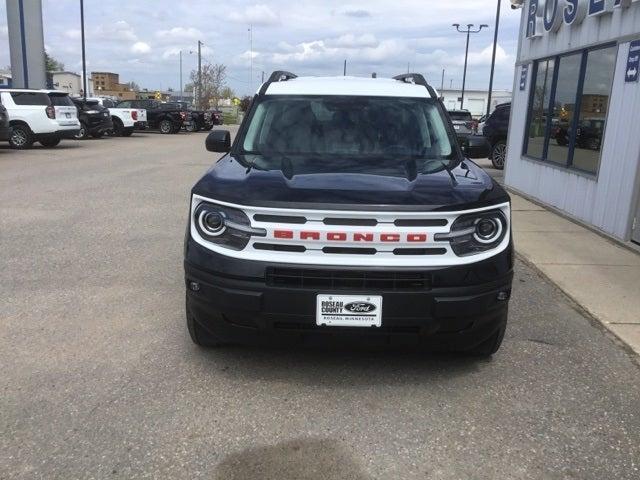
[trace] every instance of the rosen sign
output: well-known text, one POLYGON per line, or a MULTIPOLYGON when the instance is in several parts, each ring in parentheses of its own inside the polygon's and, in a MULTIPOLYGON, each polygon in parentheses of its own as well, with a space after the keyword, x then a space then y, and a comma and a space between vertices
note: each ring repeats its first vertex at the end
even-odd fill
POLYGON ((603 15, 612 14, 618 9, 625 9, 631 6, 634 0, 529 0, 526 36, 531 39, 540 37, 546 34, 558 31, 564 25, 571 27, 581 23, 587 16, 592 17, 603 15))

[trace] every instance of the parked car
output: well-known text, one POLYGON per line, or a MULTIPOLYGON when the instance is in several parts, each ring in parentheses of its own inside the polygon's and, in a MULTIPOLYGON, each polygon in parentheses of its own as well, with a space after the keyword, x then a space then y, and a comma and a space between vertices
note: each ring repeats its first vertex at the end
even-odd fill
POLYGON ((196 109, 192 107, 186 102, 170 102, 178 106, 181 110, 186 111, 190 114, 190 121, 185 124, 185 130, 191 132, 196 132, 202 130, 211 130, 213 126, 211 111, 205 111, 196 109))
POLYGON ((508 132, 511 108, 511 103, 505 103, 496 106, 496 108, 487 119, 482 130, 482 134, 489 142, 491 146, 490 158, 495 169, 503 169, 505 164, 507 153, 507 146, 508 132))
POLYGON ((513 253, 510 224, 510 198, 503 188, 466 156, 488 156, 488 144, 482 136, 468 136, 461 149, 450 120, 434 89, 419 74, 405 74, 392 78, 299 78, 288 72, 275 72, 259 90, 232 146, 230 131, 214 130, 207 136, 206 149, 224 154, 222 159, 212 158, 212 166, 191 190, 189 219, 185 239, 186 321, 193 342, 202 346, 219 346, 229 343, 283 343, 348 338, 385 345, 404 343, 487 356, 499 350, 506 327, 513 272, 513 253))
POLYGON ((467 136, 474 134, 477 123, 474 121, 470 112, 466 110, 449 110, 448 113, 450 117, 454 127, 456 134, 460 140, 467 136))
POLYGON ((0 101, 8 112, 11 129, 11 134, 8 141, 11 147, 17 149, 23 149, 30 148, 36 140, 46 147, 53 147, 59 144, 62 139, 73 139, 80 129, 80 125, 77 115, 77 110, 67 93, 50 90, 2 89, 0 93, 0 101))
POLYGON ((117 108, 130 108, 145 109, 147 114, 147 122, 149 129, 157 130, 163 134, 174 134, 180 131, 184 123, 188 121, 188 113, 180 107, 172 103, 163 103, 157 100, 151 99, 144 99, 140 100, 131 100, 119 102, 117 108))
POLYGON ((221 125, 224 123, 223 116, 223 112, 219 110, 212 110, 211 112, 212 124, 213 124, 211 128, 207 128, 206 130, 210 130, 213 126, 217 125, 221 125))
POLYGON ((135 130, 143 130, 147 129, 147 117, 146 110, 133 108, 117 108, 115 101, 103 98, 92 98, 89 100, 94 100, 104 107, 107 108, 111 116, 113 127, 107 134, 115 136, 130 137, 135 130))
POLYGON ((78 117, 80 121, 81 125, 80 129, 76 136, 77 139, 85 139, 91 136, 96 139, 100 138, 113 128, 113 123, 108 109, 104 107, 96 100, 77 98, 72 98, 73 102, 77 108, 78 112, 78 117))
MULTIPOLYGON (((605 124, 605 119, 584 119, 579 122, 576 138, 576 145, 580 148, 598 151, 601 147, 605 124)), ((553 128, 552 136, 560 146, 565 146, 569 144, 572 130, 568 125, 558 125, 553 128)))
POLYGON ((10 127, 8 114, 6 109, 0 102, 0 141, 7 141, 9 138, 11 130, 10 127))

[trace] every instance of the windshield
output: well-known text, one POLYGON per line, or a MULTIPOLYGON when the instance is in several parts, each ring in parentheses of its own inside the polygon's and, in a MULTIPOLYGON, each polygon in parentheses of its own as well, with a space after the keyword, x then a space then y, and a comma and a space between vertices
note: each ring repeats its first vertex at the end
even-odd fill
POLYGON ((394 159, 398 157, 431 160, 450 160, 457 157, 441 114, 434 100, 422 98, 322 96, 267 96, 259 103, 252 116, 241 145, 241 153, 259 155, 281 163, 283 155, 295 163, 297 156, 332 159, 337 157, 348 158, 361 163, 374 158, 394 159))

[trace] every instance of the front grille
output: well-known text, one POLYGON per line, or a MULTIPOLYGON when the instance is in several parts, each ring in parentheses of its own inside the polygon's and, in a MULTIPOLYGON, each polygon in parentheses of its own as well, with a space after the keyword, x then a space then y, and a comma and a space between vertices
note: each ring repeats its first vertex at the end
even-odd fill
POLYGON ((430 275, 426 272, 380 271, 305 269, 269 267, 266 273, 266 282, 268 286, 292 288, 355 290, 380 291, 422 291, 430 289, 430 275))

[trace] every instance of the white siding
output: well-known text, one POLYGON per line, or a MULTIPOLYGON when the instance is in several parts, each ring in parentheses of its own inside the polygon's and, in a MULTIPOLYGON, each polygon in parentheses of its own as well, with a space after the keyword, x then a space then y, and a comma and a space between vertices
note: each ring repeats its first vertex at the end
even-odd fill
POLYGON ((513 115, 509 136, 509 150, 507 163, 506 184, 564 211, 623 240, 629 240, 630 225, 634 211, 633 199, 637 185, 638 167, 640 160, 640 83, 624 83, 624 74, 629 46, 629 42, 620 46, 601 158, 600 170, 596 179, 560 168, 549 166, 543 163, 521 157, 526 125, 526 117, 531 79, 530 71, 526 92, 515 91, 513 105, 513 115))

